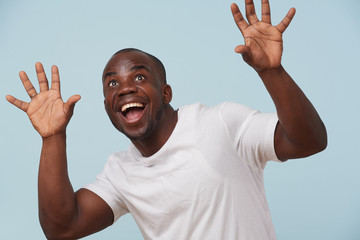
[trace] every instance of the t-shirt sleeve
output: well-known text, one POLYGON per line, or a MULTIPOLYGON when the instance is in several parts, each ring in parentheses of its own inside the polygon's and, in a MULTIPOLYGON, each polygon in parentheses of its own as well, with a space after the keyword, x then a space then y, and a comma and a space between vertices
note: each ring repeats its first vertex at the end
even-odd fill
POLYGON ((274 140, 274 135, 278 119, 276 113, 262 113, 240 104, 232 103, 223 103, 221 111, 221 115, 231 141, 239 156, 245 160, 251 165, 255 165, 259 168, 264 168, 267 161, 271 160, 275 161, 279 161, 275 153, 274 140))
POLYGON ((116 190, 111 183, 110 179, 109 178, 109 165, 111 165, 111 157, 110 157, 107 162, 105 166, 103 171, 99 174, 94 182, 84 186, 84 188, 89 190, 93 192, 103 199, 109 206, 112 210, 114 215, 114 222, 118 220, 121 216, 127 213, 129 213, 129 211, 125 204, 121 198, 121 196, 116 190))

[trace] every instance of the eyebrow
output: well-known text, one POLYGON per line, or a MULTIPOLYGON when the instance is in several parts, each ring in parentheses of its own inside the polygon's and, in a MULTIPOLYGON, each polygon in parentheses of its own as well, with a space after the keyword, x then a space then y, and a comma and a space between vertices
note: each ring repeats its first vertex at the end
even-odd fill
POLYGON ((117 72, 108 72, 104 75, 103 79, 105 80, 107 77, 112 76, 117 74, 117 72))

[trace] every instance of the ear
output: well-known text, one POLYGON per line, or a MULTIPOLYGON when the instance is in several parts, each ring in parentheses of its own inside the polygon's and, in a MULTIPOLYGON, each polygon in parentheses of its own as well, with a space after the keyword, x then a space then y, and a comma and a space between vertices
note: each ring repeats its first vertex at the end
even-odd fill
POLYGON ((167 84, 163 84, 162 89, 163 100, 164 104, 169 104, 171 102, 172 98, 172 91, 171 86, 167 84))

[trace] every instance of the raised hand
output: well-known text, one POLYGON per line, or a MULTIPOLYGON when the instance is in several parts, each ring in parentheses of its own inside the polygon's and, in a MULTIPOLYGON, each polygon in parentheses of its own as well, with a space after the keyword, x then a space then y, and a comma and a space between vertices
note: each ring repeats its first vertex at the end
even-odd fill
POLYGON ((49 89, 48 81, 43 67, 41 63, 36 63, 35 66, 40 89, 40 93, 37 93, 26 73, 21 71, 19 75, 24 87, 31 99, 29 103, 20 100, 10 95, 5 96, 7 100, 14 105, 25 112, 26 112, 32 124, 42 137, 45 138, 58 134, 65 133, 66 127, 70 120, 76 102, 80 100, 80 95, 72 95, 65 104, 63 101, 60 92, 60 81, 58 68, 54 65, 51 69, 52 74, 51 81, 51 88, 49 89))
POLYGON ((244 60, 258 72, 276 68, 281 65, 281 58, 283 50, 283 45, 282 34, 287 28, 295 14, 295 9, 291 8, 283 20, 276 26, 271 25, 271 19, 269 1, 267 0, 262 0, 262 19, 259 21, 255 12, 255 8, 252 0, 245 0, 246 10, 246 17, 248 22, 245 20, 238 7, 234 2, 231 6, 231 9, 234 19, 242 34, 245 41, 245 45, 238 45, 235 49, 236 52, 242 54, 244 60))

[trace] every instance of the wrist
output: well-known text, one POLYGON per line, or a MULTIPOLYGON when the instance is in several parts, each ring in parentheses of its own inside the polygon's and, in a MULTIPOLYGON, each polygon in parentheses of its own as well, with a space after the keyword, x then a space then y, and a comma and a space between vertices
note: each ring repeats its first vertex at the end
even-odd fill
POLYGON ((66 139, 66 132, 64 131, 65 132, 60 132, 55 134, 44 137, 42 137, 43 142, 49 142, 62 140, 66 139))
POLYGON ((281 64, 278 67, 266 69, 261 70, 257 71, 256 71, 258 75, 262 78, 269 75, 280 74, 282 74, 285 70, 281 64))

